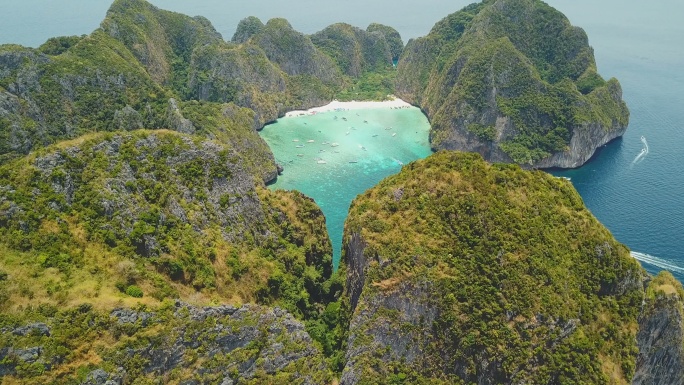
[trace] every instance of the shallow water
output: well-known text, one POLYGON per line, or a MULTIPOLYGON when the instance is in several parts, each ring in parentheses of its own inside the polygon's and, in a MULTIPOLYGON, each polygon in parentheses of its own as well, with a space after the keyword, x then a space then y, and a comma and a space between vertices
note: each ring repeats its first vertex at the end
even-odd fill
POLYGON ((339 263, 344 223, 352 199, 384 178, 400 171, 402 165, 414 160, 426 157, 431 154, 428 141, 429 123, 418 107, 391 109, 387 108, 326 112, 298 117, 281 118, 276 123, 266 126, 260 133, 272 149, 278 163, 284 167, 283 173, 270 187, 274 189, 296 189, 313 198, 322 209, 326 217, 326 223, 333 246, 333 258, 335 269, 339 263))

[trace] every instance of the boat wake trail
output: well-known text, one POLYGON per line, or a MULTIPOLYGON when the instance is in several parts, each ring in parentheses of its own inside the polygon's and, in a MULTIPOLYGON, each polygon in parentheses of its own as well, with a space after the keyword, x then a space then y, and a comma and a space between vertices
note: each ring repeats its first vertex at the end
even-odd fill
POLYGON ((632 163, 632 166, 641 162, 648 155, 649 151, 648 143, 647 142, 645 137, 641 135, 641 140, 644 146, 641 151, 635 158, 632 163))
POLYGON ((678 266, 671 261, 656 257, 648 254, 632 251, 630 251, 631 256, 638 260, 658 267, 664 269, 668 270, 671 272, 676 272, 684 275, 684 268, 678 266))

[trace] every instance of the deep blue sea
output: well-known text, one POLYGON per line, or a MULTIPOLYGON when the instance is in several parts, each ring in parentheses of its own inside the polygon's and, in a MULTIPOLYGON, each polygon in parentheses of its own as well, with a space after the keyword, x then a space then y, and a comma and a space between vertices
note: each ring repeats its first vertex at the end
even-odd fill
MULTIPOLYGON (((569 177, 594 215, 622 242, 631 248, 649 271, 656 272, 664 267, 672 271, 680 280, 684 279, 684 132, 684 3, 680 0, 634 1, 614 0, 553 0, 547 2, 565 13, 573 24, 585 29, 594 48, 599 70, 604 77, 618 77, 631 113, 630 127, 624 137, 606 146, 587 164, 580 169, 553 173, 569 177)), ((470 3, 462 0, 378 0, 370 2, 363 0, 334 1, 330 0, 254 0, 247 2, 216 0, 152 0, 154 4, 166 9, 209 18, 226 39, 230 39, 239 20, 252 14, 265 21, 271 17, 286 17, 296 29, 306 33, 313 33, 332 23, 341 21, 364 28, 371 22, 380 22, 397 28, 405 40, 425 35, 436 21, 470 3)), ((49 37, 63 35, 87 34, 98 26, 111 2, 103 0, 0 0, 0 43, 15 43, 37 47, 49 37)))

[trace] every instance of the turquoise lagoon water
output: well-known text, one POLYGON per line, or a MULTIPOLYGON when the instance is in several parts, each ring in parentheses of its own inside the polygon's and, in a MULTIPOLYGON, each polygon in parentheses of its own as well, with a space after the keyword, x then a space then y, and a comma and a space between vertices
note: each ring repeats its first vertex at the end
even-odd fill
POLYGON ((282 118, 264 128, 260 133, 272 150, 278 163, 284 167, 283 173, 271 187, 275 189, 298 190, 313 198, 323 211, 333 247, 335 269, 339 263, 344 223, 352 199, 388 176, 399 172, 403 164, 429 156, 431 152, 428 140, 429 122, 419 109, 414 107, 397 109, 380 107, 369 109, 325 112, 311 115, 282 118))
MULTIPOLYGON (((671 269, 680 280, 684 279, 684 52, 681 43, 684 39, 684 3, 680 0, 636 1, 612 0, 547 0, 550 4, 566 14, 574 25, 584 28, 595 51, 599 72, 607 78, 615 76, 620 80, 631 114, 630 126, 623 138, 606 146, 584 167, 558 174, 569 176, 590 210, 619 240, 637 252, 648 271, 655 272, 664 268, 671 269), (644 148, 641 136, 646 138, 650 152, 637 162, 633 162, 644 148)), ((225 39, 230 39, 239 20, 252 14, 265 21, 272 17, 286 17, 299 32, 314 33, 335 22, 346 22, 364 29, 372 21, 394 26, 405 40, 425 35, 438 20, 472 2, 468 0, 351 0, 343 2, 332 0, 258 0, 236 3, 223 0, 151 0, 155 5, 169 10, 208 17, 225 39)), ((98 26, 110 4, 111 0, 0 0, 0 43, 15 43, 36 47, 52 36, 90 33, 98 26)), ((371 177, 366 172, 354 173, 365 168, 345 169, 351 180, 371 177)), ((279 184, 295 172, 285 159, 286 170, 279 184)), ((321 197, 316 200, 323 206, 340 201, 321 197)), ((390 156, 384 161, 392 167, 390 156)))

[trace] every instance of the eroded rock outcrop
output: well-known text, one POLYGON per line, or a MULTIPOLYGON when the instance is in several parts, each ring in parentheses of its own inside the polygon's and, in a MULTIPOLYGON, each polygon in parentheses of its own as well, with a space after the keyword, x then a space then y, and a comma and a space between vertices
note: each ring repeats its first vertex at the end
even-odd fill
POLYGON ((77 381, 78 375, 65 373, 61 380, 86 385, 113 385, 158 378, 181 383, 210 383, 232 384, 242 382, 285 384, 289 383, 310 384, 323 384, 332 382, 332 376, 322 355, 300 321, 284 310, 253 305, 204 307, 196 307, 178 301, 156 311, 145 311, 122 308, 106 314, 83 306, 76 311, 64 311, 46 319, 58 336, 47 334, 21 334, 6 332, 0 333, 3 343, 18 346, 32 340, 39 345, 28 349, 8 348, 0 349, 0 377, 19 379, 40 375, 40 371, 31 373, 27 367, 48 371, 65 358, 60 356, 69 343, 59 336, 81 326, 78 322, 90 322, 90 326, 84 326, 83 332, 100 338, 83 341, 78 337, 78 349, 98 357, 99 364, 91 365, 81 381, 77 381), (98 344, 98 339, 108 338, 111 342, 105 346, 98 344))
POLYGON ((632 385, 667 385, 684 383, 684 291, 681 284, 669 272, 662 272, 650 282, 647 288, 647 294, 642 312, 639 318, 639 331, 637 335, 637 344, 639 351, 637 358, 635 375, 632 381, 632 385))

